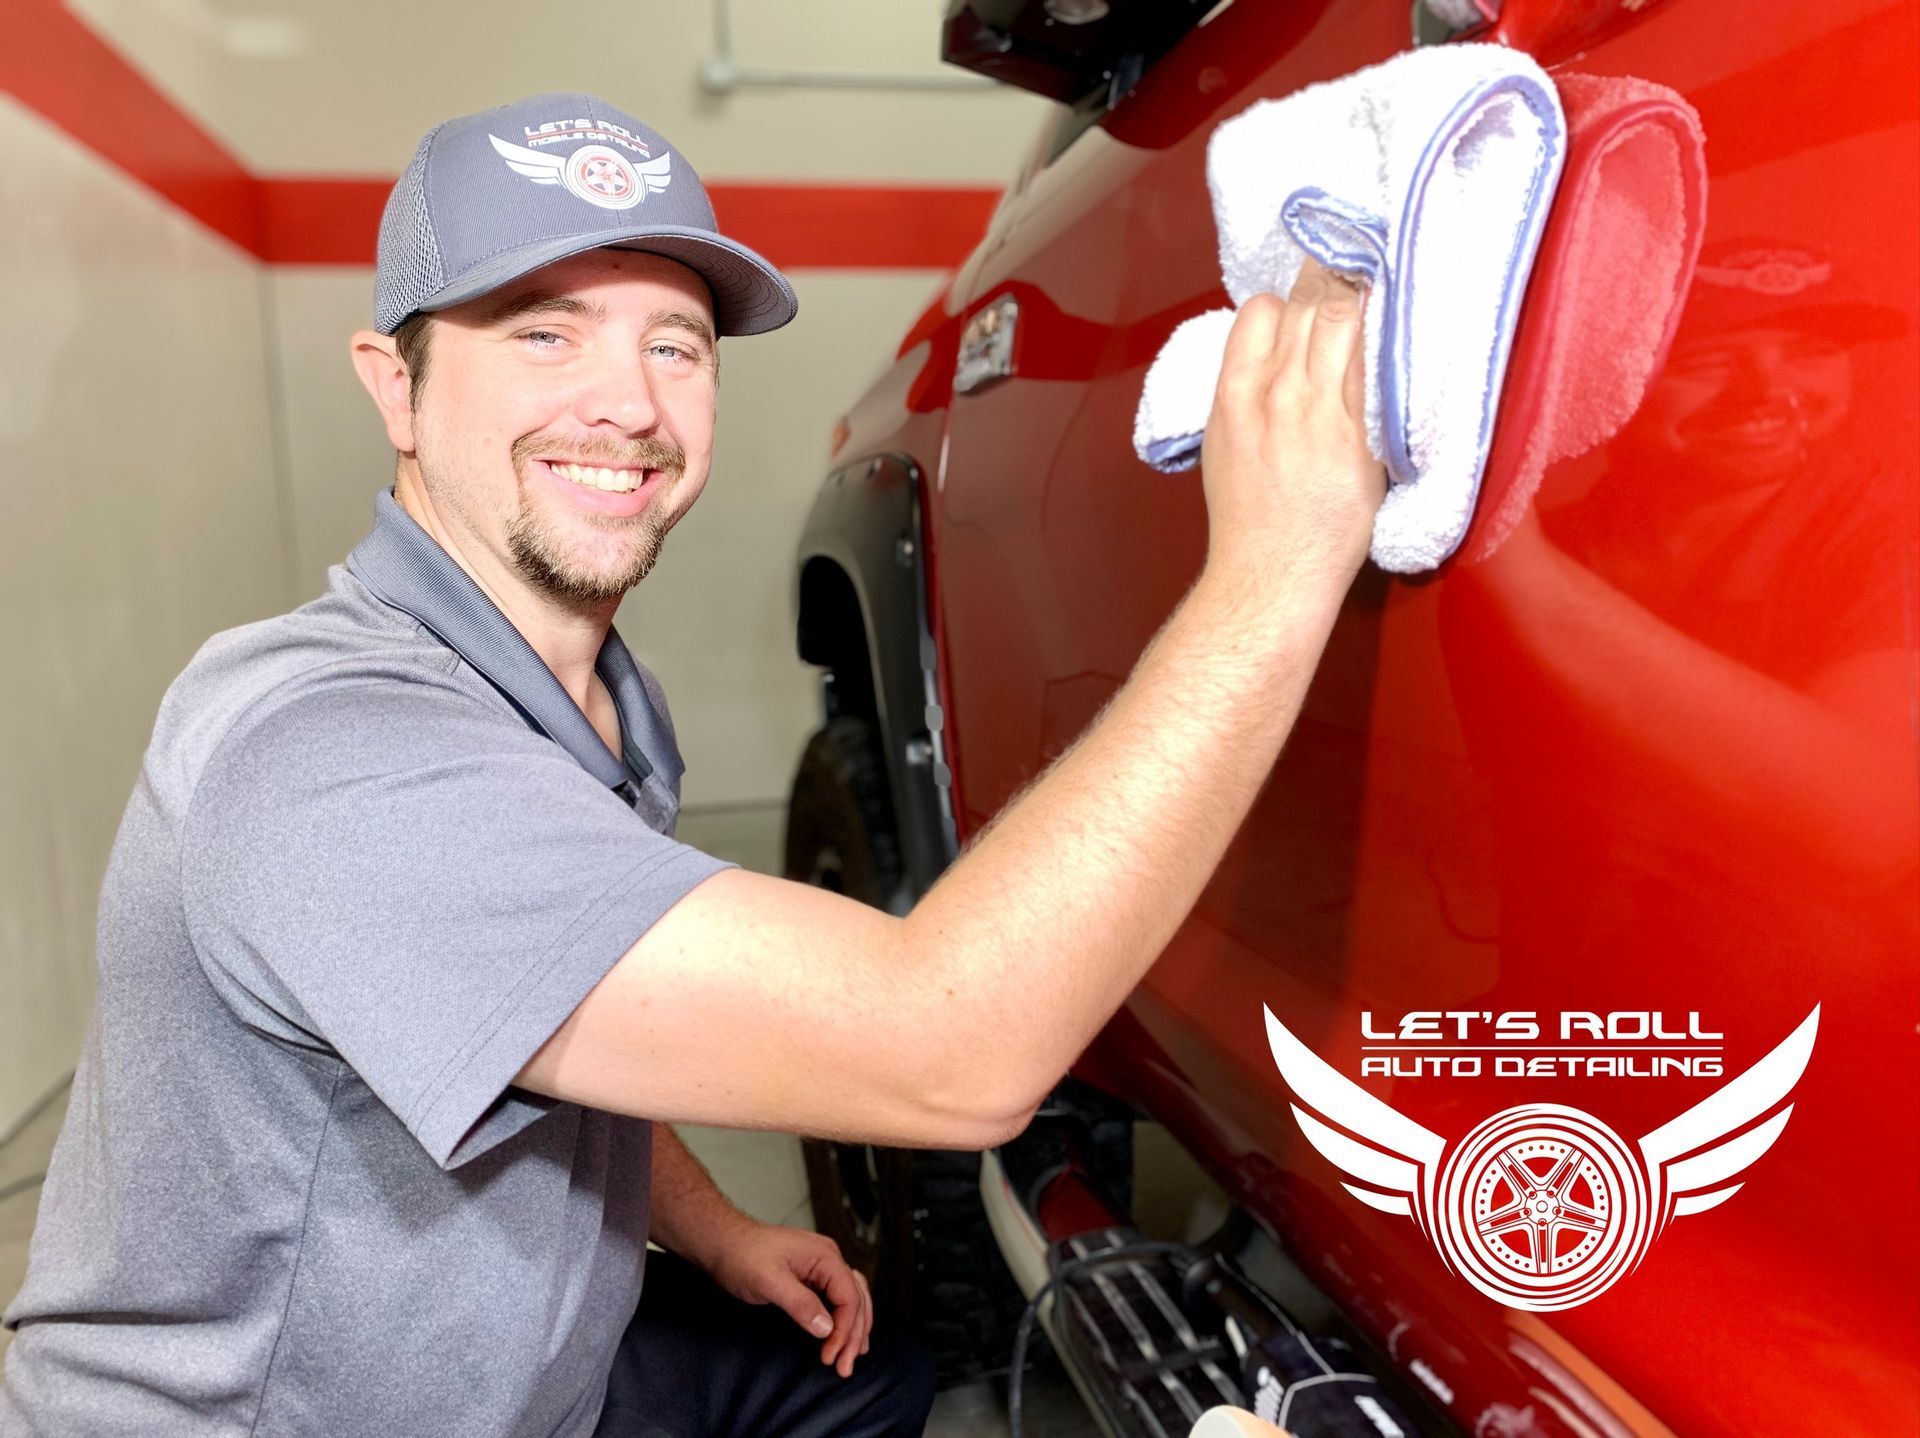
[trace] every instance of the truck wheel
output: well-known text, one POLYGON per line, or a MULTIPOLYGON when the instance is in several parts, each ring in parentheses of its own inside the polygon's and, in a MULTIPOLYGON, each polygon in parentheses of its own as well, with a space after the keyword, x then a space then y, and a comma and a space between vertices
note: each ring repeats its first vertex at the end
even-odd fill
POLYGON ((832 890, 876 907, 887 908, 903 876, 885 768, 872 727, 862 719, 844 715, 832 719, 809 739, 792 784, 785 839, 785 877, 832 890))
MULTIPOLYGON (((836 1240, 848 1262, 868 1276, 881 1312, 916 1324, 936 1355, 942 1386, 1004 1369, 1024 1302, 1000 1255, 978 1196, 979 1157, 976 1153, 903 1149, 806 1139, 802 1146, 817 1230, 836 1240)), ((824 887, 879 908, 889 908, 902 882, 901 864, 884 764, 872 725, 858 717, 834 717, 809 740, 794 780, 786 830, 784 872, 788 878, 824 887)))

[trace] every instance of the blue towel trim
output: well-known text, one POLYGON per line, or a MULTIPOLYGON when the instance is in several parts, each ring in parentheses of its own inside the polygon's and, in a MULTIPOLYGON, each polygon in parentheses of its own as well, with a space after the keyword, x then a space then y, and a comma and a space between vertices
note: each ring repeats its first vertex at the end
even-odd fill
MULTIPOLYGON (((1463 96, 1424 150, 1407 195, 1399 236, 1396 271, 1408 278, 1393 298, 1396 311, 1390 324, 1395 342, 1395 397, 1409 370, 1410 318, 1412 303, 1411 254, 1427 184, 1450 142, 1481 118, 1490 100, 1509 93, 1531 110, 1541 126, 1541 155, 1530 184, 1520 226, 1516 226, 1504 269, 1504 280, 1486 374, 1467 513, 1471 516, 1477 503, 1502 384, 1522 300, 1564 158, 1564 118, 1555 94, 1530 77, 1510 75, 1493 79, 1463 96)), ((1392 412, 1393 461, 1413 473, 1407 446, 1407 414, 1397 398, 1392 412)))
POLYGON ((1146 456, 1148 464, 1156 470, 1166 473, 1178 473, 1194 468, 1198 463, 1204 434, 1203 430, 1187 434, 1165 437, 1149 441, 1146 456))
POLYGON ((1363 274, 1371 285, 1381 283, 1387 269, 1385 220, 1318 187, 1303 187, 1288 197, 1281 207, 1281 217, 1290 235, 1308 253, 1332 270, 1363 274))

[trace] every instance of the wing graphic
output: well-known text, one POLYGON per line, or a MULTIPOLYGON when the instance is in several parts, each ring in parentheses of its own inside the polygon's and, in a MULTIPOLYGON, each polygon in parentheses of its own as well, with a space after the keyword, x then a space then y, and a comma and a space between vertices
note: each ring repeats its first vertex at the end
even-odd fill
POLYGON ((1285 1028, 1270 1010, 1263 1005, 1269 1046, 1283 1079, 1302 1102, 1366 1142, 1357 1141, 1321 1122, 1298 1103, 1289 1105, 1306 1138, 1330 1163, 1358 1183, 1341 1182, 1356 1199, 1382 1212, 1411 1217, 1426 1231, 1433 1182, 1445 1140, 1398 1112, 1328 1065, 1285 1028))
POLYGON ((1782 1103, 1798 1082, 1810 1058, 1820 1011, 1818 1004, 1791 1034, 1749 1069, 1667 1123, 1638 1140, 1655 1191, 1656 1233, 1672 1218, 1702 1212, 1724 1202, 1742 1186, 1739 1182, 1720 1187, 1764 1154, 1782 1132, 1793 1109, 1790 1102, 1752 1129, 1743 1127, 1782 1103))
POLYGON ((672 157, 671 153, 666 153, 655 159, 638 164, 634 167, 642 182, 645 192, 649 194, 665 190, 668 186, 671 178, 670 171, 672 157))
POLYGON ((514 172, 542 184, 562 184, 564 160, 561 156, 548 154, 507 142, 490 134, 488 138, 496 151, 514 172))

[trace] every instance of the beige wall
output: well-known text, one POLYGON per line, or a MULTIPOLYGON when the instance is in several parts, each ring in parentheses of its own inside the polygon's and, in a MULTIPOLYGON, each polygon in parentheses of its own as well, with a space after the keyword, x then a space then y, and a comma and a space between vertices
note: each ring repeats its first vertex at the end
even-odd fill
MULTIPOLYGON (((0 582, 0 960, 0 1131, 71 1066, 92 995, 93 916, 106 859, 162 691, 206 636, 308 599, 368 524, 373 490, 390 479, 392 456, 346 362, 346 338, 370 309, 370 270, 263 268, 0 95, 0 531, 10 543, 0 582)), ((247 13, 211 0, 72 0, 72 7, 257 173, 396 174, 432 122, 546 88, 586 88, 630 109, 667 134, 710 181, 1000 183, 1011 173, 1045 106, 1013 92, 792 89, 709 94, 698 77, 712 45, 706 0, 588 0, 548 13, 491 0, 297 0, 247 13)), ((687 758, 686 805, 778 804, 817 709, 813 673, 792 654, 791 556, 833 421, 883 363, 943 277, 936 272, 795 272, 801 316, 776 335, 726 340, 714 480, 618 620, 633 649, 663 677, 687 758)), ((940 0, 734 0, 735 58, 739 64, 933 74, 940 0)))
MULTIPOLYGON (((549 8, 482 0, 314 0, 240 9, 214 0, 69 0, 70 7, 103 31, 257 173, 397 174, 425 129, 441 120, 544 90, 584 89, 626 109, 667 136, 705 179, 799 181, 854 178, 892 182, 1003 184, 1046 105, 1034 97, 987 84, 968 90, 757 89, 715 96, 700 83, 703 63, 712 52, 712 0, 580 0, 549 8)), ((938 62, 938 33, 945 0, 732 0, 734 60, 739 64, 786 69, 905 73, 942 80, 975 78, 938 62)))
POLYGON ((93 917, 104 864, 164 687, 211 632, 281 610, 288 603, 282 517, 270 440, 258 266, 0 95, 0 277, 0 532, 7 546, 0 572, 0 982, 0 1131, 71 1064, 92 995, 93 917))

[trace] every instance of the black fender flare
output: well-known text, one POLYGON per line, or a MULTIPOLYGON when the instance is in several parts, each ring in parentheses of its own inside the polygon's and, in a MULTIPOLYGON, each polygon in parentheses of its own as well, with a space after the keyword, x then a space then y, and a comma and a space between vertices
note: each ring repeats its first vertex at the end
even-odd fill
POLYGON ((930 628, 923 496, 924 470, 910 456, 886 452, 838 467, 824 481, 806 520, 798 547, 795 603, 797 650, 803 661, 826 669, 826 714, 855 713, 872 720, 881 739, 898 834, 905 890, 894 907, 901 912, 929 888, 958 852, 935 641, 930 628))

